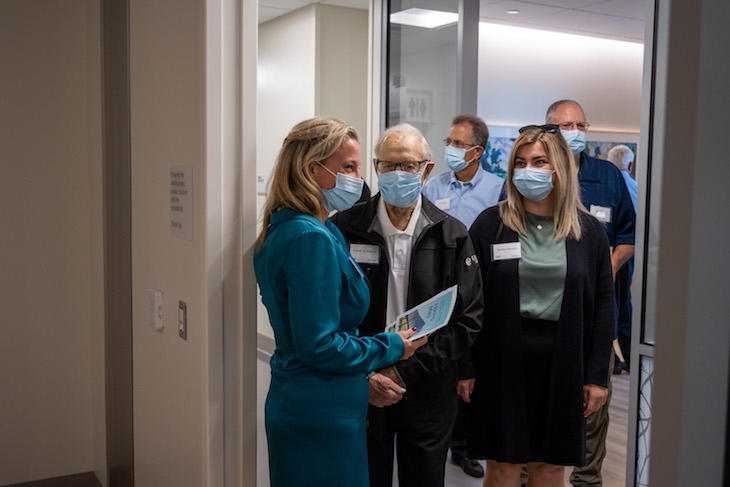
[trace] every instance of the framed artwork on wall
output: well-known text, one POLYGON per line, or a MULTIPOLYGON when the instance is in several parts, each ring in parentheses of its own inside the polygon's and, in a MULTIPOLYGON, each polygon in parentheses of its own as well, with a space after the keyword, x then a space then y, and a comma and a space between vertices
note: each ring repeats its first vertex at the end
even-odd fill
MULTIPOLYGON (((484 169, 505 179, 510 151, 518 134, 518 127, 506 126, 493 126, 489 125, 490 134, 486 150, 480 161, 484 169)), ((639 133, 629 133, 590 131, 587 134, 587 145, 586 150, 589 156, 607 160, 608 151, 616 145, 623 144, 630 148, 638 159, 638 151, 639 133)))

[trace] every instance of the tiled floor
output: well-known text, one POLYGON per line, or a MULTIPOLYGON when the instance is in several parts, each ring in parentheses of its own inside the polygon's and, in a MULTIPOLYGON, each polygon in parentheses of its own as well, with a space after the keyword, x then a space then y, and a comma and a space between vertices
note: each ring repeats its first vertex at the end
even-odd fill
MULTIPOLYGON (((624 487, 626 450, 625 445, 627 422, 629 375, 613 376, 614 393, 610 408, 611 424, 609 428, 608 451, 604 466, 604 487, 624 487)), ((263 406, 269 383, 270 371, 266 357, 261 353, 258 362, 258 417, 257 442, 258 446, 257 469, 257 487, 269 487, 268 474, 266 440, 263 422, 263 406)), ((446 471, 446 487, 482 487, 482 479, 478 479, 468 476, 457 466, 447 460, 446 471)), ((398 485, 395 481, 394 487, 398 485)))

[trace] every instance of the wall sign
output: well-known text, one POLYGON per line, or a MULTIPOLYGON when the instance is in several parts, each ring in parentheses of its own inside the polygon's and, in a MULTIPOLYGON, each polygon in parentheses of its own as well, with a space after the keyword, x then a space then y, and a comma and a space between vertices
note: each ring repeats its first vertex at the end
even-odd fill
POLYGON ((193 208, 193 201, 192 197, 193 193, 192 166, 173 166, 170 170, 170 234, 175 237, 191 240, 193 239, 193 220, 192 216, 193 208))

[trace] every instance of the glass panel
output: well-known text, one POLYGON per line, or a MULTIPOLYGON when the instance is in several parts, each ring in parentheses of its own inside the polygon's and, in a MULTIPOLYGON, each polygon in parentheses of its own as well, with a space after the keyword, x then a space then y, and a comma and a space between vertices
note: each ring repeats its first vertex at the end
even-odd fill
POLYGON ((652 414, 652 395, 654 374, 652 357, 641 356, 638 423, 636 440, 637 444, 636 461, 636 479, 635 486, 640 487, 649 486, 649 468, 652 414))
MULTIPOLYGON (((386 126, 392 126, 403 122, 411 124, 421 131, 430 145, 437 163, 442 163, 443 139, 448 135, 451 121, 457 111, 458 55, 458 0, 396 0, 389 2, 388 93, 386 116, 386 126), (450 23, 435 28, 421 27, 403 24, 397 17, 402 13, 410 13, 411 9, 428 10, 451 14, 450 23)), ((446 169, 436 167, 436 173, 446 169)))
POLYGON ((656 306, 657 272, 659 248, 658 238, 660 221, 661 181, 661 168, 653 163, 659 158, 654 158, 650 163, 647 180, 648 195, 647 202, 647 219, 648 223, 645 236, 645 253, 646 271, 644 275, 644 320, 642 332, 642 342, 651 345, 655 345, 655 322, 656 306))

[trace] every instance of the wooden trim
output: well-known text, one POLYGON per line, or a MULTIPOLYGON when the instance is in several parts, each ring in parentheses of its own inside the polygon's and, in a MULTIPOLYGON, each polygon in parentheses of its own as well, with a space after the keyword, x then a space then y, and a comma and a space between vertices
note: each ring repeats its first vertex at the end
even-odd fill
POLYGON ((102 106, 104 234, 105 308, 105 345, 107 473, 109 487, 130 487, 134 485, 134 454, 132 324, 131 185, 130 71, 129 48, 129 0, 101 0, 102 46, 102 106))
POLYGON ((102 484, 93 472, 87 472, 83 473, 34 481, 15 484, 7 485, 4 487, 102 487, 102 484))

